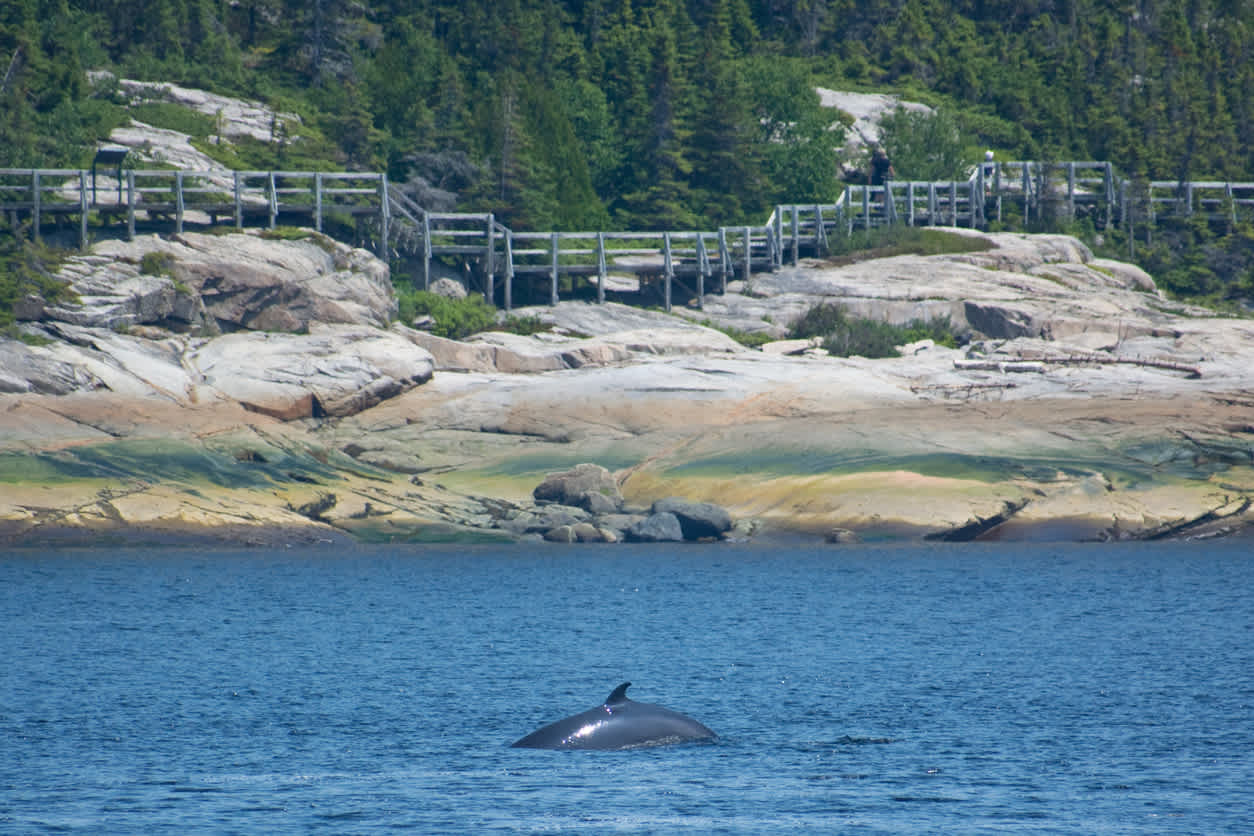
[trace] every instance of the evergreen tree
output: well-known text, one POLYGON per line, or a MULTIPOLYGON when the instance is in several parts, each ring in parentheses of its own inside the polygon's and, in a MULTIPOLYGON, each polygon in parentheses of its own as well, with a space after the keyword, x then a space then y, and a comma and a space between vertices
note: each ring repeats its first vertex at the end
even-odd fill
POLYGON ((743 223, 746 219, 746 206, 759 215, 764 205, 761 177, 761 158, 752 142, 754 130, 749 93, 738 62, 734 61, 731 39, 731 17, 728 0, 711 0, 700 29, 700 48, 693 66, 693 89, 695 94, 692 134, 689 142, 692 171, 689 181, 697 213, 716 224, 743 223))
POLYGON ((697 227, 697 216, 693 211, 687 180, 692 170, 685 146, 690 133, 684 99, 686 80, 672 25, 677 16, 674 4, 667 0, 662 0, 651 12, 645 36, 651 59, 647 83, 649 109, 643 135, 631 136, 635 146, 634 160, 636 164, 635 190, 621 196, 616 207, 619 221, 629 228, 690 229, 697 227))

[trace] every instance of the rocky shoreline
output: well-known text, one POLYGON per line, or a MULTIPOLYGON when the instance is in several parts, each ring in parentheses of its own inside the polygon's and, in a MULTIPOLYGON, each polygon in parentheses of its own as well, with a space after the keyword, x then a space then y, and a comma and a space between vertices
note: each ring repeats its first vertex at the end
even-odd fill
POLYGON ((1170 301, 1133 265, 1098 260, 1075 238, 952 230, 988 240, 986 252, 879 259, 841 266, 816 260, 758 276, 672 315, 620 305, 572 302, 514 312, 546 321, 554 330, 528 337, 492 331, 454 342, 399 323, 385 263, 311 232, 279 239, 252 232, 103 242, 62 266, 80 301, 56 306, 26 299, 19 311, 27 341, 0 339, 0 543, 9 547, 130 542, 258 545, 369 542, 609 542, 648 538, 643 523, 668 512, 657 539, 845 542, 924 538, 966 540, 1100 540, 1249 535, 1254 516, 1254 323, 1170 301), (972 341, 959 350, 918 343, 887 360, 827 357, 810 343, 779 340, 752 351, 711 325, 783 338, 790 322, 819 301, 837 301, 856 314, 897 322, 944 315, 972 341), (667 500, 724 511, 720 530, 689 536, 667 500), (552 474, 579 471, 597 473, 597 497, 546 493, 552 474))

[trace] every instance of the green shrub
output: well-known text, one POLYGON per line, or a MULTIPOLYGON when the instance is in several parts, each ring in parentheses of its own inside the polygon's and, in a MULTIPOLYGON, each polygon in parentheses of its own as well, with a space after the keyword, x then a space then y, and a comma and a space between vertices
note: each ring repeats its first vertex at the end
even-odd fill
POLYGON ((871 358, 898 357, 896 346, 931 338, 939 345, 956 348, 958 340, 948 317, 937 317, 930 320, 915 319, 904 326, 850 315, 842 305, 831 303, 821 303, 809 309, 790 329, 789 336, 794 339, 822 338, 824 349, 834 356, 861 356, 871 358))
POLYGON ((496 310, 478 294, 472 294, 463 299, 451 299, 428 291, 416 290, 407 285, 401 284, 397 286, 399 318, 407 323, 421 316, 430 316, 434 322, 431 332, 438 336, 458 340, 475 333, 489 329, 496 323, 496 310))
POLYGON ((169 276, 176 260, 172 253, 161 251, 150 251, 141 256, 140 271, 142 275, 163 276, 169 276))
POLYGON ((64 257, 60 252, 43 245, 34 243, 24 238, 25 230, 19 230, 13 234, 0 231, 0 327, 14 324, 13 306, 20 300, 30 294, 38 295, 49 303, 74 300, 74 296, 67 283, 57 280, 54 275, 64 257))

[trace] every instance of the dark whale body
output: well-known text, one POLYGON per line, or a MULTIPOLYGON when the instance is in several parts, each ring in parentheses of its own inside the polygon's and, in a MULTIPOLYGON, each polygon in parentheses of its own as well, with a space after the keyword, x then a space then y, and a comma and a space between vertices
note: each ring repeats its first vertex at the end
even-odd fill
POLYGON ((698 721, 679 713, 657 705, 636 702, 625 697, 631 683, 627 682, 617 687, 601 705, 543 727, 513 743, 512 747, 552 749, 616 750, 702 740, 714 740, 718 735, 698 721))

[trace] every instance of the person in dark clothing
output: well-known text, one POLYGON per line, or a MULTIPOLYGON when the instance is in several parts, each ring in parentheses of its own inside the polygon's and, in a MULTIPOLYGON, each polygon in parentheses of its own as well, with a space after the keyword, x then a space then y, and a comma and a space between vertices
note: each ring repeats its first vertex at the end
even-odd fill
POLYGON ((869 182, 871 187, 883 187, 882 202, 882 209, 886 220, 891 223, 892 219, 891 189, 888 185, 895 175, 895 171, 887 154, 883 147, 876 145, 871 157, 869 182))
POLYGON ((870 165, 870 175, 869 179, 870 185, 881 186, 893 178, 895 172, 888 156, 883 147, 877 146, 872 155, 870 165))

